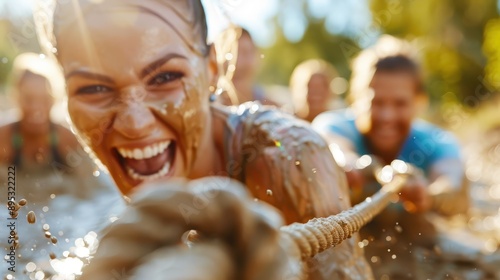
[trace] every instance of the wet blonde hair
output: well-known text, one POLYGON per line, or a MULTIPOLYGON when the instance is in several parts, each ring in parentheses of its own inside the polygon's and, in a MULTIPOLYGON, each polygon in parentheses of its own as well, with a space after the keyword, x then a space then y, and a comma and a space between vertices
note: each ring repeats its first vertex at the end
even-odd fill
POLYGON ((337 70, 329 63, 320 59, 310 59, 299 64, 294 70, 290 79, 290 88, 292 95, 292 100, 295 113, 300 116, 305 116, 308 112, 308 108, 306 99, 307 97, 307 91, 308 84, 312 76, 318 74, 324 76, 329 86, 330 96, 333 97, 333 92, 331 89, 331 83, 338 75, 337 70))

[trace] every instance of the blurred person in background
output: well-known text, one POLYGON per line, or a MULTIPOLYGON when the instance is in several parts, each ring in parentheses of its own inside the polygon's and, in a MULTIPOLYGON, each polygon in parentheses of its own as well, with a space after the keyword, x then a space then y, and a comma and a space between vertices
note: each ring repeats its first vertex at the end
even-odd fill
MULTIPOLYGON (((21 208, 19 216, 25 216, 28 210, 34 211, 39 224, 35 225, 28 225, 25 219, 19 219, 18 231, 20 246, 17 252, 22 255, 18 264, 21 272, 21 265, 31 261, 36 262, 42 260, 42 267, 48 268, 49 252, 60 258, 63 251, 69 249, 69 244, 56 247, 48 244, 41 227, 46 222, 55 236, 69 240, 83 236, 88 232, 103 226, 108 212, 105 208, 114 208, 108 204, 101 204, 101 209, 96 200, 112 202, 119 206, 123 201, 112 187, 110 179, 104 175, 100 175, 100 171, 84 151, 71 131, 62 126, 51 121, 50 113, 57 97, 62 95, 64 81, 55 64, 42 56, 32 53, 23 53, 15 59, 12 72, 12 88, 9 95, 20 110, 20 120, 0 127, 0 182, 7 182, 8 171, 15 167, 15 179, 14 183, 16 200, 27 199, 27 205, 21 208), (100 215, 92 215, 96 210, 100 215)), ((2 192, 7 193, 7 184, 3 184, 2 192)), ((3 218, 9 211, 0 211, 3 218)), ((6 263, 2 262, 1 269, 6 263)))
POLYGON ((366 248, 367 258, 371 260, 377 278, 388 272, 387 265, 394 265, 391 277, 406 277, 415 271, 399 263, 408 259, 415 250, 414 245, 432 249, 437 240, 435 229, 425 216, 431 210, 447 216, 466 212, 468 208, 467 179, 464 175, 464 166, 458 141, 451 133, 417 118, 419 110, 425 105, 427 100, 420 68, 412 56, 410 44, 384 35, 375 46, 362 52, 354 61, 351 85, 352 108, 347 110, 326 112, 318 116, 313 122, 313 127, 326 138, 339 163, 347 172, 353 205, 374 194, 380 187, 373 175, 356 168, 361 164, 360 157, 364 155, 372 155, 371 160, 385 166, 398 158, 415 166, 419 172, 407 181, 400 194, 400 202, 387 209, 362 230, 362 238, 366 238, 370 243, 366 248), (338 151, 342 152, 340 157, 338 151))
POLYGON ((325 111, 333 109, 339 109, 344 107, 343 101, 332 92, 332 83, 334 79, 338 77, 338 73, 332 65, 325 61, 317 59, 312 59, 300 63, 294 70, 291 76, 290 83, 290 88, 292 95, 294 110, 296 116, 311 123, 316 116, 325 111))
POLYGON ((268 105, 277 106, 277 104, 268 98, 263 87, 257 84, 257 76, 260 69, 261 59, 259 49, 255 44, 249 31, 245 28, 232 26, 223 31, 219 38, 223 40, 231 40, 232 34, 236 34, 237 42, 222 42, 226 44, 236 43, 237 49, 234 56, 232 53, 227 54, 223 54, 223 58, 227 61, 225 66, 226 70, 230 77, 237 99, 237 104, 233 104, 232 99, 227 91, 223 92, 220 97, 220 102, 226 105, 237 105, 251 101, 258 101, 264 105, 268 105))

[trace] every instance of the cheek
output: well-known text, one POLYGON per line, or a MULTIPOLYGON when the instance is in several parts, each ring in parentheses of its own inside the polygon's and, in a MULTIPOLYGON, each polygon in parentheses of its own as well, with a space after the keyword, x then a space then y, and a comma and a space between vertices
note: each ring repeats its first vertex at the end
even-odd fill
POLYGON ((103 143, 105 135, 108 131, 110 123, 114 114, 114 110, 105 110, 97 108, 74 99, 70 98, 68 101, 68 112, 73 126, 78 136, 83 142, 94 150, 96 150, 100 147, 104 147, 103 143))
POLYGON ((157 103, 153 108, 157 116, 165 123, 174 130, 177 135, 179 147, 184 158, 184 169, 187 175, 188 175, 198 154, 198 149, 207 130, 206 129, 210 120, 209 113, 208 92, 203 89, 203 85, 208 85, 205 78, 196 79, 196 78, 182 79, 183 91, 183 95, 178 98, 175 102, 164 100, 163 103, 157 103))

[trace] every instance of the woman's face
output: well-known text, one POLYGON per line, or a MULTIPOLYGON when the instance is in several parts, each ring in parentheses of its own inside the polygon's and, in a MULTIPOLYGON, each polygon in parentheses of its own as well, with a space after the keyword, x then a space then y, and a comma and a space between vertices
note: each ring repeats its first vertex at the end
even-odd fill
POLYGON ((330 96, 330 92, 329 85, 327 78, 322 74, 317 73, 317 74, 312 75, 307 85, 307 102, 310 109, 324 109, 326 110, 330 96))
POLYGON ((60 32, 56 34, 58 45, 58 58, 64 70, 68 91, 68 110, 77 133, 107 168, 123 194, 127 194, 136 186, 145 181, 174 176, 189 177, 195 162, 199 157, 198 148, 203 141, 209 141, 210 120, 208 97, 208 88, 211 75, 208 58, 200 53, 201 35, 195 32, 189 19, 190 9, 176 6, 176 10, 154 1, 113 0, 103 2, 90 12, 83 12, 81 21, 59 27, 60 32))
POLYGON ((50 84, 45 77, 34 74, 29 74, 21 80, 17 89, 18 93, 18 103, 23 117, 23 121, 30 124, 29 128, 31 133, 46 133, 46 124, 48 124, 50 120, 50 113, 53 103, 53 98, 50 92, 50 84))

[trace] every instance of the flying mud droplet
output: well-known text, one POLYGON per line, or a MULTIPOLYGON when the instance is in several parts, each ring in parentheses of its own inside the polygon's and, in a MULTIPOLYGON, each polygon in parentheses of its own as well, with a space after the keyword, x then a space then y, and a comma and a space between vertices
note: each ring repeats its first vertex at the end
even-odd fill
POLYGON ((268 189, 266 191, 266 195, 268 196, 272 196, 273 194, 272 190, 268 189))
POLYGON ((51 242, 54 244, 56 244, 58 241, 56 237, 52 236, 51 238, 51 242))
POLYGON ((27 204, 27 200, 26 199, 22 199, 19 201, 19 205, 21 206, 25 206, 27 204))
POLYGON ((34 212, 33 211, 29 211, 27 215, 27 219, 28 223, 33 224, 36 222, 36 217, 34 212))
POLYGON ((52 234, 50 232, 46 231, 44 235, 45 235, 46 238, 51 238, 52 236, 52 234))
POLYGON ((51 260, 56 259, 56 257, 55 253, 51 252, 49 255, 50 259, 53 259, 51 260))

